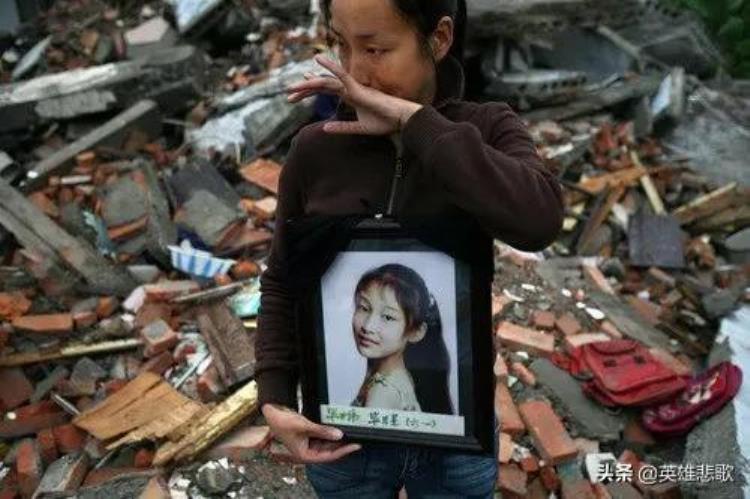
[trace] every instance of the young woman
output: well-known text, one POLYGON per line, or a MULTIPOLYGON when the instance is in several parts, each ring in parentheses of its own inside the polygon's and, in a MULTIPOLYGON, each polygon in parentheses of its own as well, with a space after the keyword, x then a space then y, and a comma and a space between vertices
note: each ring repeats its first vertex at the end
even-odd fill
POLYGON ((461 56, 466 16, 465 0, 320 0, 341 65, 319 55, 318 62, 336 76, 322 78, 312 74, 288 89, 291 102, 322 93, 337 95, 343 103, 333 119, 305 127, 295 138, 280 179, 277 222, 268 268, 263 275, 256 372, 261 410, 273 432, 299 461, 308 463, 308 477, 321 497, 391 498, 404 485, 410 497, 492 497, 497 473, 496 458, 405 446, 342 444, 340 430, 315 424, 297 413, 298 337, 310 331, 295 329, 295 292, 285 279, 290 250, 286 248, 288 220, 305 215, 341 215, 390 213, 401 218, 453 222, 474 234, 472 247, 482 247, 482 265, 492 266, 492 237, 524 250, 541 250, 554 240, 562 224, 563 213, 560 186, 554 175, 545 168, 522 121, 504 103, 472 103, 461 100, 464 86, 461 56))
POLYGON ((352 328, 357 351, 368 360, 366 377, 352 405, 357 406, 448 414, 454 414, 448 388, 450 361, 442 335, 442 327, 437 303, 428 291, 423 279, 414 270, 399 264, 387 264, 365 273, 355 288, 352 328))

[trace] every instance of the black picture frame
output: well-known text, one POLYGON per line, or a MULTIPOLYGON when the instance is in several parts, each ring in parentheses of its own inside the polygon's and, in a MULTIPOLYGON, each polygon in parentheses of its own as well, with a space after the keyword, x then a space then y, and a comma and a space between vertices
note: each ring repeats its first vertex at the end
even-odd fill
MULTIPOLYGON (((372 412, 382 413, 378 408, 356 407, 348 412, 350 417, 360 417, 363 410, 370 411, 367 423, 352 424, 341 420, 341 413, 332 413, 329 395, 329 374, 326 359, 327 346, 325 337, 323 285, 327 270, 316 284, 309 298, 298 304, 297 317, 301 339, 303 414, 312 421, 340 428, 348 441, 398 443, 463 451, 469 453, 494 454, 495 444, 493 354, 491 304, 491 280, 481 274, 476 265, 450 257, 454 263, 455 337, 455 365, 457 373, 454 415, 446 416, 419 412, 419 423, 425 426, 420 430, 414 430, 417 418, 393 417, 395 410, 386 410, 394 423, 400 421, 398 429, 381 427, 373 424, 372 412), (459 422, 457 418, 463 418, 463 431, 458 435, 459 422), (452 429, 447 433, 435 432, 438 427, 452 429), (409 429, 404 429, 405 423, 409 423, 409 429)), ((396 221, 385 218, 375 218, 359 222, 345 252, 357 252, 361 255, 370 252, 435 252, 444 253, 423 243, 407 232, 396 221)), ((328 270, 336 266, 335 260, 328 270)))

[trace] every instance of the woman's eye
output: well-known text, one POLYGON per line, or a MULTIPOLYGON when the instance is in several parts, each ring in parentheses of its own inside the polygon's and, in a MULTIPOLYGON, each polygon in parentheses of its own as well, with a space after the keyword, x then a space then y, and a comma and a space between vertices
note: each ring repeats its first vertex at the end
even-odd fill
POLYGON ((385 50, 374 48, 368 48, 367 51, 368 54, 378 56, 376 55, 381 55, 386 52, 385 51, 385 50))
POLYGON ((395 321, 396 319, 396 317, 389 315, 385 315, 384 318, 387 321, 395 321))

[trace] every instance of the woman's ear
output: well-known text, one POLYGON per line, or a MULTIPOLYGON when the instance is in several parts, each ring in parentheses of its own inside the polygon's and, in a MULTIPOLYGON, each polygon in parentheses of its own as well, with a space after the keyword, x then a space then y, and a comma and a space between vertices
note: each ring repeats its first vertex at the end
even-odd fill
POLYGON ((448 16, 444 16, 438 23, 430 38, 430 44, 434 59, 437 61, 442 61, 449 52, 453 42, 454 30, 454 23, 452 18, 448 16))
POLYGON ((423 322, 418 328, 414 329, 408 333, 407 338, 408 343, 417 343, 425 337, 427 329, 427 324, 423 322))

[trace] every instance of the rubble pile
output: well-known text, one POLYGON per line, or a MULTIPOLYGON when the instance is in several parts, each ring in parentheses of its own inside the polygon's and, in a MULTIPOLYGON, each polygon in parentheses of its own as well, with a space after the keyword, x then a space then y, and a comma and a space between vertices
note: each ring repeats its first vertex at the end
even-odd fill
MULTIPOLYGON (((259 286, 273 232, 279 180, 290 138, 307 122, 329 116, 335 104, 325 97, 290 106, 283 87, 317 68, 310 57, 327 48, 316 2, 204 1, 104 2, 96 0, 60 0, 47 10, 15 12, 0 24, 0 411, 0 497, 312 497, 303 473, 259 419, 254 375, 259 286)), ((606 407, 583 392, 586 380, 564 368, 587 345, 631 340, 674 375, 688 378, 721 360, 735 359, 742 346, 737 331, 747 331, 748 280, 750 275, 749 85, 720 77, 721 56, 694 17, 650 1, 528 0, 524 2, 470 0, 471 39, 467 74, 473 98, 509 100, 528 123, 543 159, 558 173, 565 192, 566 220, 560 239, 542 254, 524 254, 497 242, 493 307, 496 360, 495 408, 499 423, 498 490, 506 497, 661 497, 719 497, 716 483, 607 483, 596 483, 600 461, 638 467, 721 457, 728 466, 739 463, 742 443, 732 416, 723 411, 686 435, 668 439, 645 431, 639 406, 606 407), (712 440, 707 428, 729 440, 712 440)))

